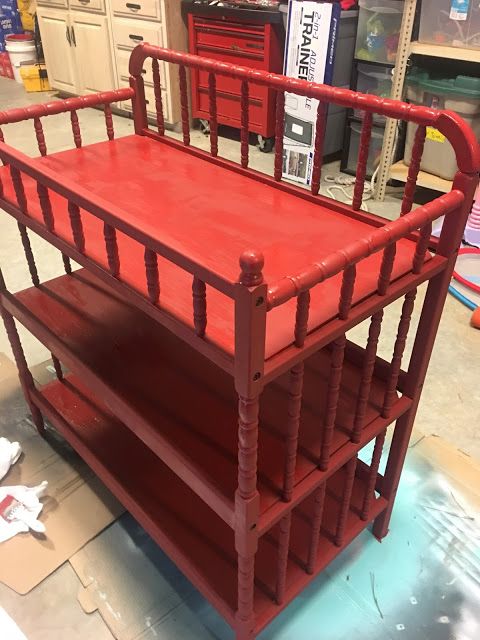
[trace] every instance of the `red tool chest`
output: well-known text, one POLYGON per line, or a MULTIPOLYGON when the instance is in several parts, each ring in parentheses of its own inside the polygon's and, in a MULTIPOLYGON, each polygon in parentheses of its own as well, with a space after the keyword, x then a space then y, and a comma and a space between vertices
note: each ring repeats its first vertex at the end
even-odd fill
MULTIPOLYGON (((261 70, 281 73, 283 66, 283 25, 265 22, 265 18, 260 15, 258 20, 227 15, 205 15, 197 12, 188 14, 190 52, 219 61, 246 66, 261 70)), ((266 151, 272 150, 275 129, 275 92, 267 87, 255 85, 251 87, 248 95, 249 113, 249 129, 262 137, 261 148, 266 151)), ((239 80, 223 76, 217 78, 217 119, 220 123, 241 129, 241 116, 242 84, 239 80)), ((209 80, 207 71, 191 70, 192 116, 204 120, 204 126, 208 126, 209 114, 209 80)))

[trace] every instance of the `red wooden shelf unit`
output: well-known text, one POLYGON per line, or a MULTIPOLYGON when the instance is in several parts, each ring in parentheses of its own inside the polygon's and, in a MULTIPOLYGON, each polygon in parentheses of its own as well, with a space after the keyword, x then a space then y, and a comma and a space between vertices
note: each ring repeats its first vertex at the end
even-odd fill
POLYGON ((478 180, 480 153, 472 131, 454 114, 363 95, 143 44, 132 52, 130 88, 0 112, 0 125, 31 119, 40 155, 31 159, 0 138, 0 207, 17 220, 33 287, 12 293, 0 277, 0 308, 18 368, 21 384, 36 427, 46 437, 44 418, 57 428, 234 629, 238 640, 251 640, 371 522, 377 539, 386 534, 419 399, 458 248, 478 180), (282 181, 284 91, 317 98, 319 128, 329 102, 365 111, 353 203, 342 204, 319 195, 323 139, 317 135, 310 191, 282 181), (418 124, 400 218, 389 222, 361 210, 373 112, 418 124), (267 91, 276 95, 274 177, 250 170, 248 136, 251 105, 242 101, 240 165, 217 156, 217 79, 240 82, 247 91, 267 91), (455 147, 459 168, 450 193, 412 211, 412 203, 426 131, 430 125, 440 130, 455 147), (187 74, 193 70, 208 78, 210 153, 190 145, 187 74), (16 327, 18 321, 50 349, 57 376, 51 384, 37 387, 29 370, 16 327), (182 104, 183 141, 165 135, 161 97, 161 76, 167 64, 177 68, 182 104), (41 281, 27 231, 31 230, 58 248, 66 274, 49 281, 41 281), (67 113, 71 121, 73 149, 49 155, 41 118, 67 113), (393 356, 386 361, 377 355, 385 307, 403 298, 393 356), (77 111, 92 106, 104 109, 107 140, 84 146, 77 111), (111 103, 132 99, 135 134, 115 139, 111 103), (146 60, 151 58, 157 107, 156 132, 147 121, 142 75, 146 60), (402 365, 417 289, 423 283, 428 283, 408 364, 402 365), (443 215, 445 220, 435 256, 428 251, 432 221, 443 215), (370 324, 364 347, 348 339, 346 333, 364 320, 370 324), (384 474, 378 472, 388 427, 393 433, 384 474), (71 259, 82 267, 72 271, 71 259))

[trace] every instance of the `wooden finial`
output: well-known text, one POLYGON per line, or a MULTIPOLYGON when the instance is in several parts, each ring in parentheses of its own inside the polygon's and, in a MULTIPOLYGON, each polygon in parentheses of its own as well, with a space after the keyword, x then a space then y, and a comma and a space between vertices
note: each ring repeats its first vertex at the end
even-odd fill
POLYGON ((262 270, 264 265, 264 258, 261 252, 252 249, 244 252, 242 254, 239 261, 241 269, 240 280, 239 278, 240 283, 248 287, 257 286, 263 282, 262 270))

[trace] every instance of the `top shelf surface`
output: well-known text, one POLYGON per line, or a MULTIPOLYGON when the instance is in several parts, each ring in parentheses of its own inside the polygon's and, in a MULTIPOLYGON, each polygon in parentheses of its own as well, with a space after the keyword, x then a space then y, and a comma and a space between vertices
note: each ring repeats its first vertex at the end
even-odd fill
MULTIPOLYGON (((252 248, 263 252, 265 258, 264 281, 273 284, 286 276, 293 276, 353 242, 370 235, 374 227, 367 223, 350 217, 338 210, 338 205, 326 206, 324 200, 310 201, 235 171, 198 158, 185 151, 144 136, 133 135, 39 158, 35 162, 99 197, 116 212, 116 218, 200 265, 225 281, 238 282, 239 258, 244 251, 252 248)), ((193 326, 191 274, 166 259, 159 259, 160 295, 159 307, 187 326, 193 326)), ((229 355, 234 354, 234 300, 212 288, 207 289, 208 322, 206 336, 208 341, 229 355)), ((123 282, 148 299, 143 245, 123 233, 117 233, 121 272, 116 282, 123 282)), ((266 359, 293 343, 296 304, 294 299, 268 313, 266 345, 266 359)), ((336 317, 341 285, 340 273, 312 290, 309 331, 336 317)), ((82 219, 85 241, 84 256, 108 270, 103 223, 100 219, 83 212, 82 219)), ((353 304, 375 292, 382 254, 377 253, 359 262, 353 304)), ((66 200, 50 190, 49 194, 55 220, 55 235, 74 246, 66 200)), ((397 242, 397 251, 392 280, 410 271, 415 245, 407 239, 397 242)), ((44 225, 35 181, 23 173, 23 181, 28 203, 28 215, 44 225)), ((17 203, 8 167, 0 168, 6 201, 17 203)), ((151 314, 157 310, 151 305, 151 314)))
POLYGON ((480 49, 469 49, 444 45, 425 43, 415 41, 411 43, 411 53, 421 55, 471 62, 480 63, 480 49))

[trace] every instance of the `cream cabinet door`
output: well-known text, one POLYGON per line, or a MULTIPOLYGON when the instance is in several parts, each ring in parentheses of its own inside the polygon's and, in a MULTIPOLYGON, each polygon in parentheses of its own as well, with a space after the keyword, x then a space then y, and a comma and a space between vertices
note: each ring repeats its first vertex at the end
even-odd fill
POLYGON ((77 88, 73 47, 71 41, 71 33, 69 19, 67 10, 38 7, 37 13, 43 48, 50 84, 55 88, 70 93, 77 93, 77 88))
POLYGON ((80 95, 94 92, 114 90, 115 86, 109 31, 106 17, 82 12, 70 11, 70 21, 75 61, 78 77, 78 94, 80 95))

